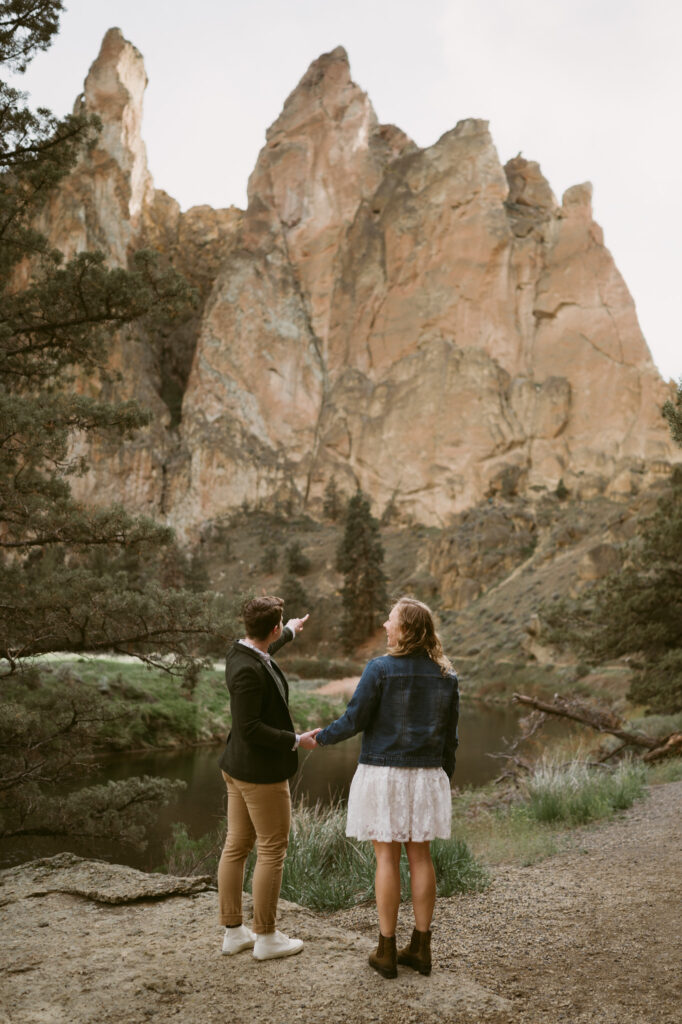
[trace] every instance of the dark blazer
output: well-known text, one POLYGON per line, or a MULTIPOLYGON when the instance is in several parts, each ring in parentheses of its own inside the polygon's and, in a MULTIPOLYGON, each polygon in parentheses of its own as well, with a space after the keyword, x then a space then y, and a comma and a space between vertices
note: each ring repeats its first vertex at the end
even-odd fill
MULTIPOLYGON (((293 776, 298 768, 298 753, 293 749, 296 735, 288 706, 288 684, 282 671, 272 658, 269 665, 253 650, 235 641, 226 656, 226 680, 231 702, 232 726, 220 763, 222 770, 237 780, 254 783, 271 783, 283 781, 293 776)), ((274 653, 293 638, 291 631, 285 627, 281 638, 269 647, 270 654, 274 653)))

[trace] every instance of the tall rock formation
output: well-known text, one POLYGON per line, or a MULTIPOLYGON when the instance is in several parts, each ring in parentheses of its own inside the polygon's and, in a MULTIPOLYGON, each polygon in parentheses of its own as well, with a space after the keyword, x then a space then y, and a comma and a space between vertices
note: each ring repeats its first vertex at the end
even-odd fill
POLYGON ((43 221, 52 241, 67 252, 98 246, 120 265, 143 243, 158 248, 194 282, 203 300, 196 319, 175 336, 117 341, 113 359, 133 371, 123 386, 155 411, 155 423, 131 452, 95 453, 94 469, 80 486, 109 500, 114 490, 130 505, 163 514, 186 535, 246 501, 268 503, 283 498, 314 513, 331 475, 348 491, 362 485, 380 507, 389 501, 407 517, 437 525, 494 492, 538 493, 563 483, 578 495, 633 492, 677 457, 659 410, 669 391, 655 368, 638 325, 632 300, 592 217, 590 185, 574 186, 559 204, 536 164, 519 157, 502 167, 485 122, 465 119, 428 149, 418 149, 397 127, 380 125, 367 96, 352 82, 346 53, 341 47, 313 62, 271 127, 249 183, 247 211, 180 210, 176 202, 152 187, 140 131, 145 72, 140 54, 112 28, 86 81, 83 103, 102 117, 104 129, 97 149, 86 157, 50 204, 43 221))
POLYGON ((132 398, 152 412, 152 423, 124 447, 101 441, 87 452, 93 471, 73 484, 80 497, 98 502, 122 501, 133 509, 156 515, 165 513, 169 480, 187 462, 178 444, 176 427, 194 353, 204 303, 228 245, 233 244, 242 214, 235 207, 223 211, 198 206, 182 214, 178 202, 154 187, 142 135, 142 108, 147 79, 142 54, 114 27, 105 34, 100 51, 85 80, 83 93, 75 101, 75 110, 98 115, 103 126, 95 147, 85 154, 48 203, 39 224, 53 246, 69 256, 88 250, 102 250, 111 264, 126 267, 135 251, 147 246, 158 250, 187 277, 200 296, 198 315, 170 335, 150 337, 141 332, 123 332, 112 339, 111 368, 121 376, 114 388, 117 397, 132 398))
POLYGON ((400 151, 416 147, 397 129, 379 125, 367 96, 351 81, 346 52, 341 47, 313 63, 270 130, 249 183, 249 204, 238 243, 224 265, 207 308, 183 408, 182 434, 191 463, 186 493, 179 486, 174 499, 196 523, 243 502, 276 498, 299 503, 310 498, 310 479, 318 458, 319 422, 328 389, 328 325, 340 249, 360 204, 375 190, 386 167, 400 151))

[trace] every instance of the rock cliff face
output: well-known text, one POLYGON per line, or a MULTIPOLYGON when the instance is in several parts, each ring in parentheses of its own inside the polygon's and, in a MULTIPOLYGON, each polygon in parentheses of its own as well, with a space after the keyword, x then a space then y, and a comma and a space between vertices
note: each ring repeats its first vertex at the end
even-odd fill
POLYGON ((313 62, 272 126, 249 183, 247 211, 195 208, 183 214, 173 199, 153 188, 140 131, 145 74, 141 56, 116 28, 108 32, 78 102, 101 115, 104 126, 98 147, 82 162, 47 208, 43 224, 54 244, 69 252, 98 246, 120 265, 142 244, 157 246, 188 276, 199 292, 202 304, 195 320, 171 338, 118 339, 112 359, 128 369, 123 387, 155 410, 155 423, 130 450, 96 452, 83 491, 164 515, 186 535, 244 502, 286 500, 315 512, 331 476, 347 491, 362 485, 380 510, 388 501, 406 517, 438 525, 490 494, 553 490, 561 479, 575 494, 632 493, 677 457, 659 412, 669 390, 652 363, 629 293, 592 218, 590 185, 576 185, 558 202, 536 164, 517 157, 502 168, 485 121, 463 120, 429 149, 419 150, 398 128, 379 124, 368 97, 351 80, 347 55, 341 47, 313 62))

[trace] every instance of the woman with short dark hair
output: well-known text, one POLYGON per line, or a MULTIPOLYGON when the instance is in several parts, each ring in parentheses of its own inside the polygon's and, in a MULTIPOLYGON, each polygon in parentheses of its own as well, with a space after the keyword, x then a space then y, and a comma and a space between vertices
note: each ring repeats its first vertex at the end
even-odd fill
POLYGON ((394 605, 384 625, 387 637, 387 654, 368 663, 344 715, 315 735, 318 746, 334 744, 362 731, 362 748, 349 796, 346 834, 362 840, 372 840, 376 858, 375 892, 380 926, 378 949, 369 958, 370 965, 386 978, 396 978, 398 962, 427 975, 431 972, 430 937, 436 890, 435 873, 430 853, 430 841, 436 837, 449 838, 451 829, 451 802, 450 777, 454 773, 459 705, 458 679, 445 655, 428 605, 405 596, 394 605), (395 935, 400 898, 400 845, 405 844, 410 870, 415 925, 409 945, 397 951, 395 935))

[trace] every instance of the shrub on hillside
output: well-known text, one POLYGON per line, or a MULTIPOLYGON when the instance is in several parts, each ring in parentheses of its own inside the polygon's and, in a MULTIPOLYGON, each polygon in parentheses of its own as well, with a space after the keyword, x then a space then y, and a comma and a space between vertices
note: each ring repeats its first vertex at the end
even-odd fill
POLYGON ((311 567, 311 561, 303 552, 300 542, 294 541, 286 547, 286 559, 288 572, 293 575, 300 576, 306 575, 309 571, 311 567))

